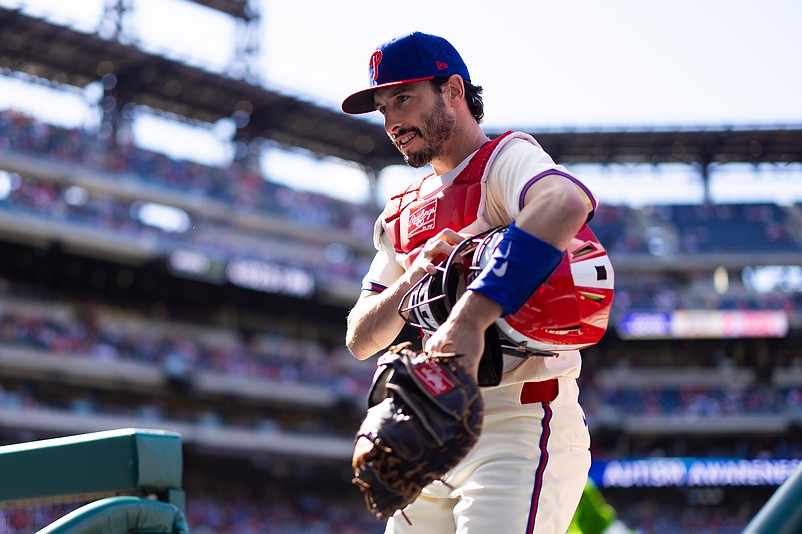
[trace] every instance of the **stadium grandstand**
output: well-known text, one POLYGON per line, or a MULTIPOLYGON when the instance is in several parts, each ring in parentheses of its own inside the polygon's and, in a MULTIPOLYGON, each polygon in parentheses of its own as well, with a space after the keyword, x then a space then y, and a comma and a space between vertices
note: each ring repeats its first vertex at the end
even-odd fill
MULTIPOLYGON (((182 435, 187 520, 194 534, 382 532, 350 482, 352 441, 373 372, 372 363, 355 361, 344 347, 345 319, 373 253, 370 236, 378 209, 374 202, 354 203, 276 183, 264 174, 256 147, 266 141, 356 163, 372 177, 399 159, 380 126, 262 86, 250 67, 255 44, 244 38, 235 57, 236 73, 216 73, 141 49, 122 37, 127 2, 107 2, 103 33, 79 31, 16 9, 0 7, 0 75, 64 90, 100 83, 104 92, 99 128, 64 128, 15 109, 0 109, 0 408, 0 445, 121 428, 155 428, 182 435), (198 123, 234 118, 238 151, 230 165, 214 166, 175 158, 134 144, 127 132, 137 109, 198 123)), ((617 289, 610 329, 600 344, 585 351, 581 388, 593 439, 593 479, 626 524, 645 533, 734 533, 742 530, 802 459, 802 203, 712 202, 694 204, 602 205, 591 224, 608 249, 616 269, 617 289)), ((630 131, 531 131, 558 162, 580 165, 683 164, 699 173, 709 190, 709 169, 734 163, 761 166, 802 163, 802 130, 791 127, 630 131)), ((0 533, 35 532, 67 511, 0 508, 0 533)), ((196 1, 234 18, 245 36, 260 16, 252 1, 196 1)))

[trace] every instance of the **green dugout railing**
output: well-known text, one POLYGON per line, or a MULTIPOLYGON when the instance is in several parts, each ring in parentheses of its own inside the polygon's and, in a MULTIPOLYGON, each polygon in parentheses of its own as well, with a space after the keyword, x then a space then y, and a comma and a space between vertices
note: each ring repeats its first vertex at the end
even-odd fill
POLYGON ((0 507, 23 507, 62 500, 92 501, 40 530, 37 534, 109 534, 148 533, 181 534, 190 532, 184 516, 185 496, 182 486, 183 466, 181 435, 167 431, 146 429, 120 429, 4 446, 0 447, 0 507))
POLYGON ((787 478, 750 522, 742 534, 797 534, 802 533, 802 464, 801 462, 794 472, 787 478))

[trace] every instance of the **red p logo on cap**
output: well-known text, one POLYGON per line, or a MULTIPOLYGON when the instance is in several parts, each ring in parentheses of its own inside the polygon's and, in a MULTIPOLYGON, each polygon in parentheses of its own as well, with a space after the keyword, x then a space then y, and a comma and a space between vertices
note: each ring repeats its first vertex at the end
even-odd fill
POLYGON ((382 60, 383 54, 381 50, 376 50, 372 55, 370 59, 370 66, 373 70, 373 81, 377 81, 378 77, 378 67, 382 60))

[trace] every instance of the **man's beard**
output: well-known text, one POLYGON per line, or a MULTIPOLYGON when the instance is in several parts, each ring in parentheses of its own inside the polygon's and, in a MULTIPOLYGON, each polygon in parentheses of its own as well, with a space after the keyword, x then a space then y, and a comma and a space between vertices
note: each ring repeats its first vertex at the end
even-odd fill
POLYGON ((445 109, 445 105, 442 100, 438 98, 435 103, 433 111, 424 119, 423 132, 415 128, 411 130, 416 132, 420 139, 424 140, 424 147, 420 150, 406 154, 402 153, 407 164, 414 168, 419 168, 429 164, 437 157, 442 154, 443 146, 452 133, 455 121, 454 117, 447 114, 445 109))

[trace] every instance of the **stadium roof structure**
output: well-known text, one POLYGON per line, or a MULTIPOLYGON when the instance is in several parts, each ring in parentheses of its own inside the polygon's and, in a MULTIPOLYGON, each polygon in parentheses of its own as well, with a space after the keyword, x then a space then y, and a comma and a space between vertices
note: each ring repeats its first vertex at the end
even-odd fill
POLYGON ((240 19, 246 19, 250 18, 249 7, 249 0, 192 0, 193 2, 240 19))
MULTIPOLYGON (((265 138, 287 146, 304 148, 322 156, 332 156, 355 162, 375 171, 402 162, 401 156, 388 140, 380 124, 360 117, 353 117, 295 96, 275 91, 262 85, 190 65, 174 59, 146 52, 136 46, 67 28, 23 13, 17 9, 0 8, 0 69, 22 73, 59 83, 82 87, 113 73, 116 82, 111 92, 121 104, 132 102, 209 124, 226 117, 247 117, 236 134, 243 140, 265 138)), ((802 162, 802 125, 769 127, 745 126, 685 128, 569 130, 530 131, 553 157, 561 163, 651 163, 682 162, 705 167, 708 163, 749 162, 802 162)), ((247 1, 204 0, 197 3, 240 17, 247 17, 247 1)), ((491 137, 502 133, 489 131, 491 137)))

